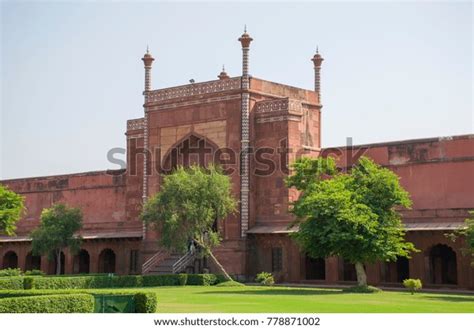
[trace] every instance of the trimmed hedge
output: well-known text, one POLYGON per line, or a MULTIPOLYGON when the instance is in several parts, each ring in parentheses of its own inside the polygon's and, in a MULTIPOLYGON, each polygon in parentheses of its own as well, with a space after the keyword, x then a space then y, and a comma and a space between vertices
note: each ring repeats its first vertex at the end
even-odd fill
POLYGON ((0 277, 18 276, 22 275, 22 270, 19 268, 5 268, 7 269, 0 270, 0 277))
POLYGON ((225 281, 224 277, 213 274, 167 274, 165 275, 155 275, 145 276, 137 275, 115 276, 107 276, 101 275, 95 276, 91 275, 85 276, 21 276, 0 278, 0 290, 31 289, 83 289, 106 288, 123 288, 163 286, 194 285, 200 285, 207 286, 216 284, 225 281))
POLYGON ((217 279, 216 275, 212 274, 189 274, 187 280, 187 285, 195 285, 208 286, 213 285, 217 283, 217 279))
POLYGON ((152 313, 156 312, 157 306, 157 297, 156 293, 150 292, 148 293, 135 290, 123 290, 121 291, 104 289, 92 290, 38 290, 34 289, 32 290, 10 290, 0 291, 0 301, 8 299, 21 299, 29 297, 34 298, 64 295, 68 295, 87 294, 96 297, 102 295, 134 295, 135 309, 135 313, 152 313))
POLYGON ((0 313, 92 313, 94 309, 94 299, 92 295, 88 294, 63 294, 59 295, 32 296, 28 297, 6 298, 0 299, 0 313))
POLYGON ((0 278, 0 290, 11 290, 24 289, 23 284, 24 277, 17 276, 15 277, 4 277, 0 278))
POLYGON ((134 297, 135 305, 135 312, 138 313, 155 313, 157 309, 157 297, 156 293, 136 293, 134 297))

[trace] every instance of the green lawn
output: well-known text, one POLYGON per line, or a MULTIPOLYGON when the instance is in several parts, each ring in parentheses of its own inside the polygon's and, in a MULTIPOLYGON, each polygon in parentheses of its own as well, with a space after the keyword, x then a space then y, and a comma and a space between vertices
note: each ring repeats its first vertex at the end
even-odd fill
POLYGON ((168 287, 146 288, 146 290, 156 292, 158 297, 158 313, 216 313, 221 312, 244 313, 284 313, 295 313, 299 312, 316 313, 356 312, 379 313, 407 313, 418 312, 435 313, 464 312, 474 313, 474 295, 430 293, 420 293, 412 295, 406 292, 384 292, 373 294, 354 294, 344 293, 340 290, 328 289, 297 288, 248 286, 240 287, 219 287, 188 286, 184 287, 168 287))

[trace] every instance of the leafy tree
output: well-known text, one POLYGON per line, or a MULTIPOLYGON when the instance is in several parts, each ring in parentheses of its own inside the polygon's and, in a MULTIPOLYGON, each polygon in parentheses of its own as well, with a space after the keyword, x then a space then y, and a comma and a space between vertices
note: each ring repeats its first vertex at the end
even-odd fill
POLYGON ((16 224, 20 218, 24 209, 24 198, 20 195, 12 191, 6 187, 0 184, 0 234, 13 235, 16 228, 16 224))
POLYGON ((474 266, 474 210, 469 211, 470 217, 466 219, 463 227, 449 234, 446 234, 446 236, 454 241, 460 237, 465 237, 466 248, 462 249, 463 253, 471 255, 471 266, 474 266))
POLYGON ((297 160, 293 166, 294 174, 287 179, 287 184, 300 190, 301 194, 298 200, 293 203, 292 213, 297 216, 293 225, 299 225, 299 230, 291 235, 304 251, 314 258, 334 256, 339 256, 355 265, 359 286, 366 286, 367 282, 364 263, 372 263, 376 261, 393 261, 399 256, 408 257, 411 251, 415 251, 413 244, 404 241, 404 231, 399 214, 395 211, 396 207, 411 207, 411 201, 408 193, 400 186, 398 177, 391 171, 376 164, 368 158, 362 157, 349 173, 337 173, 334 158, 320 158, 314 159, 304 158, 297 160))
POLYGON ((149 199, 145 205, 141 216, 144 221, 153 225, 160 234, 160 242, 165 248, 185 252, 192 240, 200 248, 203 256, 209 256, 228 280, 232 280, 225 270, 212 253, 212 248, 219 245, 221 240, 219 232, 213 229, 217 221, 224 219, 236 210, 236 201, 231 193, 231 182, 229 177, 223 174, 219 168, 212 166, 207 169, 197 166, 192 166, 188 168, 179 167, 172 173, 164 177, 164 181, 158 193, 149 199))
POLYGON ((61 270, 61 253, 64 248, 69 248, 72 253, 76 253, 79 249, 81 242, 81 237, 77 233, 82 227, 82 214, 80 209, 67 207, 66 205, 58 203, 49 208, 43 210, 41 214, 39 227, 32 231, 31 235, 32 241, 32 252, 36 255, 47 255, 52 259, 56 258, 56 274, 60 274, 61 270))

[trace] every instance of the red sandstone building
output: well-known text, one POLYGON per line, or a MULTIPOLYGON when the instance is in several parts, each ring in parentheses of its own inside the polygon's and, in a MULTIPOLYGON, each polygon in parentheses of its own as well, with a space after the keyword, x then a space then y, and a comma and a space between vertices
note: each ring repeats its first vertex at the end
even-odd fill
POLYGON ((55 261, 32 255, 29 234, 38 224, 41 210, 58 202, 81 208, 84 214, 83 243, 81 250, 76 256, 64 251, 63 273, 114 272, 118 274, 153 273, 177 271, 198 271, 207 265, 186 256, 170 254, 158 248, 159 235, 144 226, 139 218, 143 201, 158 191, 162 175, 178 164, 219 162, 225 167, 233 182, 233 191, 240 202, 239 214, 217 224, 224 241, 215 253, 230 273, 243 278, 249 278, 261 271, 273 272, 279 281, 338 284, 355 282, 354 267, 338 258, 312 259, 303 254, 288 236, 288 224, 293 220, 287 209, 297 195, 296 191, 286 188, 284 182, 288 165, 298 156, 335 156, 343 168, 364 154, 397 173, 403 186, 411 193, 414 208, 402 212, 408 239, 421 251, 409 259, 402 258, 392 263, 367 264, 369 283, 376 285, 395 285, 406 277, 421 278, 426 287, 450 287, 474 289, 474 270, 470 265, 470 259, 461 252, 463 240, 452 242, 444 235, 461 226, 470 209, 474 209, 474 135, 424 139, 337 148, 321 148, 320 70, 323 59, 318 53, 313 57, 315 77, 314 90, 305 90, 249 76, 248 62, 251 37, 245 32, 239 40, 243 51, 242 76, 229 78, 223 70, 217 80, 157 90, 151 90, 151 69, 154 58, 147 52, 142 59, 145 65, 144 116, 127 122, 127 170, 93 172, 34 178, 5 180, 0 182, 25 196, 27 212, 18 225, 17 235, 13 237, 0 236, 0 268, 19 267, 25 270, 37 268, 49 273, 54 273, 55 261))

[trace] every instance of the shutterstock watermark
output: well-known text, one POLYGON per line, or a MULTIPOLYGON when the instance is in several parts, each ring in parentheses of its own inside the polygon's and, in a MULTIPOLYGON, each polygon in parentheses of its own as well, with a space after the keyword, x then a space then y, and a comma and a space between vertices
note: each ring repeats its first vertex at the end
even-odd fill
POLYGON ((277 147, 262 146, 250 147, 245 150, 238 150, 228 147, 218 147, 205 139, 185 140, 179 144, 169 148, 155 147, 145 148, 139 145, 138 139, 129 139, 128 144, 128 151, 123 148, 112 148, 107 153, 107 158, 110 163, 119 167, 108 170, 111 175, 123 174, 124 169, 128 175, 133 176, 142 175, 145 162, 147 175, 156 175, 169 173, 178 166, 186 166, 195 165, 206 166, 212 163, 220 165, 227 175, 240 174, 240 166, 243 153, 247 153, 250 163, 251 175, 262 177, 269 176, 276 174, 289 175, 291 163, 297 159, 305 156, 310 157, 331 157, 335 158, 340 169, 345 170, 353 166, 368 150, 368 146, 354 147, 352 141, 352 137, 347 137, 345 146, 320 149, 308 146, 298 147, 290 147, 287 139, 278 140, 277 147), (127 157, 127 162, 122 158, 127 157))

